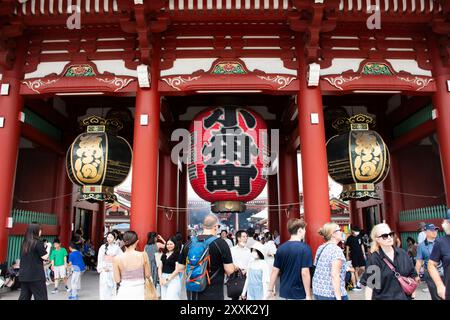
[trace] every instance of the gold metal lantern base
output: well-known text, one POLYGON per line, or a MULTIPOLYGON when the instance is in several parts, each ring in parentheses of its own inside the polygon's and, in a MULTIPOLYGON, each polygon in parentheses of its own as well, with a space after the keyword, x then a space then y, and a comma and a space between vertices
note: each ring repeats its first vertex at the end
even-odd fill
POLYGON ((244 203, 239 201, 218 201, 213 203, 212 202, 211 208, 212 212, 216 213, 225 212, 243 212, 247 209, 244 203))
POLYGON ((89 202, 94 202, 101 201, 111 203, 118 200, 114 193, 114 188, 105 186, 97 185, 90 185, 88 186, 83 186, 80 190, 80 194, 79 201, 85 200, 89 202))
POLYGON ((340 195, 340 199, 345 201, 355 199, 360 201, 364 201, 370 199, 380 199, 380 197, 376 191, 375 184, 371 183, 357 183, 353 184, 348 184, 343 186, 343 189, 340 195))

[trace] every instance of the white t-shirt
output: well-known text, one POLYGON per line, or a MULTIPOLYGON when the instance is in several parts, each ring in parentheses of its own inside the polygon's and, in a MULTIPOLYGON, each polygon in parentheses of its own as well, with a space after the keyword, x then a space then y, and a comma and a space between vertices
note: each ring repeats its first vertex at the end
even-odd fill
MULTIPOLYGON (((267 258, 274 259, 275 253, 277 253, 277 246, 276 246, 274 241, 271 240, 264 243, 264 246, 266 249, 267 258)), ((273 265, 273 261, 272 259, 272 263, 273 265)))
POLYGON ((241 248, 238 244, 230 249, 232 256, 234 266, 235 265, 239 268, 243 270, 248 270, 249 265, 253 258, 251 254, 251 250, 246 247, 241 248))
POLYGON ((100 273, 104 271, 104 268, 106 268, 110 271, 112 271, 113 260, 115 256, 119 256, 123 254, 123 252, 119 246, 113 243, 114 244, 109 245, 106 253, 105 255, 105 251, 106 245, 105 244, 101 246, 98 253, 97 270, 100 273))
POLYGON ((233 244, 231 240, 227 238, 224 239, 222 238, 227 243, 230 248, 234 247, 233 246, 233 244))
MULTIPOLYGON (((268 289, 270 281, 270 272, 269 267, 265 261, 263 260, 257 259, 253 259, 249 266, 249 271, 247 272, 262 270, 262 276, 263 298, 264 301, 267 298, 268 294, 268 289)), ((249 276, 247 276, 243 290, 242 294, 240 295, 246 295, 248 289, 249 283, 249 276)))
POLYGON ((418 244, 419 244, 425 240, 426 238, 426 233, 427 232, 423 231, 419 233, 418 238, 418 244))

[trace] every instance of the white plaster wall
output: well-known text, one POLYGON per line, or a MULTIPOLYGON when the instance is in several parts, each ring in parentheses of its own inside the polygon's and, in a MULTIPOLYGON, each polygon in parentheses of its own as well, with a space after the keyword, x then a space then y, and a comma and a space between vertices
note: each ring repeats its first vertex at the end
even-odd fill
POLYGON ((125 61, 121 60, 94 60, 91 62, 95 63, 100 74, 105 72, 106 71, 113 73, 116 75, 129 76, 133 77, 137 77, 137 71, 135 70, 129 69, 125 67, 125 61))
POLYGON ((336 58, 332 60, 332 64, 329 68, 323 69, 320 70, 320 75, 323 76, 333 74, 340 74, 345 71, 352 70, 355 72, 359 69, 360 63, 365 59, 354 59, 340 58, 336 58))
MULTIPOLYGON (((101 74, 107 71, 113 73, 117 75, 137 77, 137 71, 125 67, 125 61, 121 60, 93 60, 92 62, 96 65, 99 73, 101 74)), ((69 62, 67 61, 62 62, 40 62, 35 72, 25 74, 24 79, 41 78, 49 75, 53 73, 60 74, 64 71, 64 69, 69 62)))
MULTIPOLYGON (((321 69, 320 74, 322 76, 333 74, 339 74, 345 71, 352 70, 355 72, 359 69, 361 62, 365 59, 354 59, 340 58, 336 58, 332 60, 332 66, 325 69, 321 69)), ((413 60, 399 59, 386 59, 392 66, 395 72, 404 71, 415 75, 432 76, 431 71, 422 69, 419 67, 417 61, 413 60)))
POLYGON ((64 70, 64 67, 70 62, 67 61, 63 62, 40 62, 35 72, 25 74, 24 79, 39 78, 41 78, 53 73, 57 74, 61 74, 64 70))
POLYGON ((396 72, 404 71, 415 75, 430 76, 431 78, 432 74, 431 71, 422 69, 419 67, 417 61, 413 60, 391 59, 386 59, 392 66, 396 72))

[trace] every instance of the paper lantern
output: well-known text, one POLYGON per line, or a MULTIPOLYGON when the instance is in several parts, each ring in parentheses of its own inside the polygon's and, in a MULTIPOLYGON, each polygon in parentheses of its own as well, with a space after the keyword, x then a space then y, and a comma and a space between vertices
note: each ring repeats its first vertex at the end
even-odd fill
POLYGON ((229 106, 205 110, 196 116, 190 128, 191 138, 191 152, 188 167, 190 182, 195 192, 203 199, 212 203, 212 212, 241 212, 245 210, 245 202, 250 201, 257 197, 264 188, 267 181, 266 173, 267 167, 267 139, 263 139, 263 133, 267 133, 267 128, 264 120, 255 112, 242 108, 229 106))
POLYGON ((373 130, 369 130, 369 126, 372 127, 376 124, 371 117, 359 114, 349 118, 339 118, 334 122, 333 127, 338 130, 339 135, 332 137, 327 143, 328 172, 333 180, 343 185, 343 190, 340 196, 341 200, 346 200, 355 199, 364 201, 370 198, 380 199, 375 189, 375 184, 382 182, 389 172, 389 153, 387 147, 379 134, 373 130))
POLYGON ((81 186, 80 200, 112 202, 116 200, 114 193, 114 187, 122 183, 127 177, 129 173, 132 159, 132 151, 130 146, 124 138, 117 136, 117 132, 123 127, 118 119, 110 119, 106 120, 96 116, 92 116, 81 121, 81 126, 86 128, 86 132, 79 135, 74 141, 67 152, 66 159, 67 172, 70 179, 73 183, 81 186))

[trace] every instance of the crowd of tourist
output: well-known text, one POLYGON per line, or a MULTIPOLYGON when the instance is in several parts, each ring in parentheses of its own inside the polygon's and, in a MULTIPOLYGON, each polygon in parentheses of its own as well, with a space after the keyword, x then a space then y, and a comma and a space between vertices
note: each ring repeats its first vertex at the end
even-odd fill
POLYGON ((445 236, 438 238, 439 228, 432 224, 421 224, 418 239, 408 238, 406 251, 401 248, 401 241, 386 223, 375 225, 370 232, 370 236, 357 227, 353 227, 349 236, 343 233, 340 226, 331 222, 324 225, 318 230, 310 230, 303 219, 290 219, 286 226, 290 239, 281 244, 278 231, 257 234, 253 228, 238 231, 234 234, 222 229, 218 219, 214 214, 208 214, 203 221, 202 232, 184 242, 180 232, 166 240, 155 232, 149 232, 142 252, 138 250, 140 240, 134 231, 121 232, 114 230, 106 234, 104 242, 96 253, 89 239, 84 239, 81 229, 76 232, 66 250, 57 238, 51 243, 40 238, 41 230, 39 224, 30 224, 23 243, 20 261, 14 263, 20 290, 20 300, 47 300, 47 286, 53 286, 51 294, 58 293, 62 284, 70 300, 78 300, 81 287, 81 278, 86 270, 96 270, 99 275, 99 296, 101 300, 125 299, 139 300, 150 299, 181 300, 185 289, 187 300, 224 300, 225 296, 234 300, 256 300, 273 299, 298 300, 348 300, 350 290, 359 291, 364 289, 366 300, 410 300, 415 298, 418 285, 421 281, 425 282, 432 300, 449 300, 450 262, 450 209, 442 225, 445 236), (308 232, 318 232, 323 238, 323 244, 319 246, 314 254, 305 240, 308 232))

